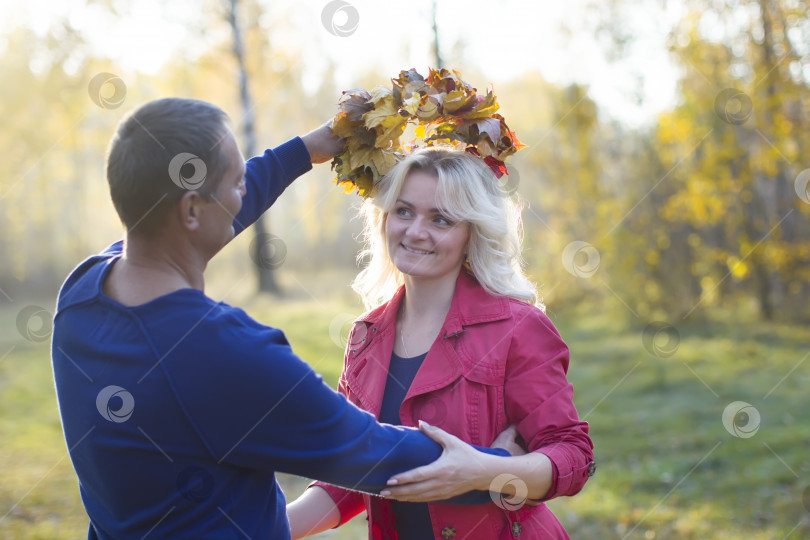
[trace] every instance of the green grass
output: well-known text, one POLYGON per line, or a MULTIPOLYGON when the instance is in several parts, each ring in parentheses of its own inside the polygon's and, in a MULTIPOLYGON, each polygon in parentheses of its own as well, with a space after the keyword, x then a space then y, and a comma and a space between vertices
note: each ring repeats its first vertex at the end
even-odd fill
MULTIPOLYGON (((597 474, 577 497, 554 500, 549 504, 574 538, 691 539, 800 539, 810 535, 810 395, 810 364, 807 328, 796 325, 737 322, 727 317, 717 321, 686 324, 675 322, 681 336, 676 354, 666 359, 649 354, 641 341, 646 321, 627 320, 608 310, 553 311, 549 313, 572 350, 569 378, 575 385, 578 410, 590 423, 599 467, 597 474), (752 438, 737 438, 728 433, 721 422, 724 408, 733 401, 750 402, 761 414, 760 428, 752 438)), ((15 311, 7 307, 0 311, 0 376, 0 539, 72 539, 85 537, 87 523, 61 433, 51 377, 48 345, 30 343, 19 337, 14 323, 15 311)), ((346 290, 313 285, 317 280, 287 277, 287 297, 281 300, 236 291, 227 298, 261 321, 285 329, 295 351, 314 366, 333 387, 341 370, 342 350, 330 337, 330 326, 340 343, 340 313, 358 314, 362 309, 346 290)), ((365 520, 360 516, 336 533, 324 534, 322 538, 365 538, 365 520)), ((296 498, 308 481, 279 475, 288 498, 296 498)))

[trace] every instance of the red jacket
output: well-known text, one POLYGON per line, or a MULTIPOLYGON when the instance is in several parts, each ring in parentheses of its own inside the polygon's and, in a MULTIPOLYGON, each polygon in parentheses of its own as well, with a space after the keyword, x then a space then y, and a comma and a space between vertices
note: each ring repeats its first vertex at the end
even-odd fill
MULTIPOLYGON (((416 426, 420 418, 472 444, 487 446, 508 426, 515 423, 530 452, 539 451, 551 458, 555 475, 546 499, 578 493, 594 470, 592 445, 586 422, 580 421, 573 403, 573 386, 565 379, 570 356, 567 347, 546 315, 538 308, 510 298, 490 295, 465 271, 460 272, 452 303, 440 332, 419 369, 399 410, 403 426, 416 426)), ((338 388, 350 401, 379 417, 394 340, 396 316, 405 288, 401 288, 389 302, 359 318, 351 332, 338 388)), ((530 503, 511 511, 508 505, 494 503, 474 506, 428 503, 435 539, 459 538, 487 540, 504 539, 568 539, 568 534, 544 503, 530 503)), ((341 515, 341 525, 365 509, 368 513, 370 538, 377 540, 396 539, 390 501, 317 482, 334 498, 341 515)))

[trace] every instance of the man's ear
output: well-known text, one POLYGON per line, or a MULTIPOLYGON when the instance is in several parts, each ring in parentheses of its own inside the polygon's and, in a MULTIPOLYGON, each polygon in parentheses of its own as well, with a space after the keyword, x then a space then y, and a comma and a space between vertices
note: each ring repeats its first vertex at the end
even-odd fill
POLYGON ((180 199, 176 207, 177 217, 183 228, 189 231, 195 231, 199 229, 200 225, 200 219, 203 211, 202 206, 204 201, 200 194, 194 190, 187 190, 180 199))

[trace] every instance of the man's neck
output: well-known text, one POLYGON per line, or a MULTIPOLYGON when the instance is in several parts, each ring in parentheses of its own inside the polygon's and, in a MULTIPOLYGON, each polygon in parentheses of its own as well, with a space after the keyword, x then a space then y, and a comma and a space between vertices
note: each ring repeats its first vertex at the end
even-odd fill
POLYGON ((124 251, 122 256, 115 264, 106 278, 103 288, 105 293, 116 301, 131 306, 139 305, 178 290, 190 288, 204 291, 204 275, 205 263, 190 247, 167 240, 157 241, 127 234, 124 244, 124 251))

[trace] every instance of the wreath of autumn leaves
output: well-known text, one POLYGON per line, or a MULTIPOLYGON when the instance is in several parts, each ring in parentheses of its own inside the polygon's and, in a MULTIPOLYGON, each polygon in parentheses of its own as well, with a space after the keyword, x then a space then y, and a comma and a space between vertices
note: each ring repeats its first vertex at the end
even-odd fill
POLYGON ((345 91, 338 102, 339 110, 333 120, 332 130, 335 135, 346 138, 345 149, 332 160, 332 168, 337 174, 336 182, 347 194, 355 190, 363 197, 369 196, 376 181, 385 174, 410 151, 421 146, 446 145, 455 146, 464 145, 465 150, 482 158, 498 177, 508 173, 503 160, 525 146, 507 126, 502 116, 495 112, 500 108, 490 86, 485 95, 479 95, 476 89, 464 82, 456 71, 430 69, 427 80, 412 69, 401 71, 397 78, 392 79, 392 88, 377 86, 370 93, 362 89, 345 91), (416 140, 403 145, 400 140, 408 124, 415 124, 416 140))

